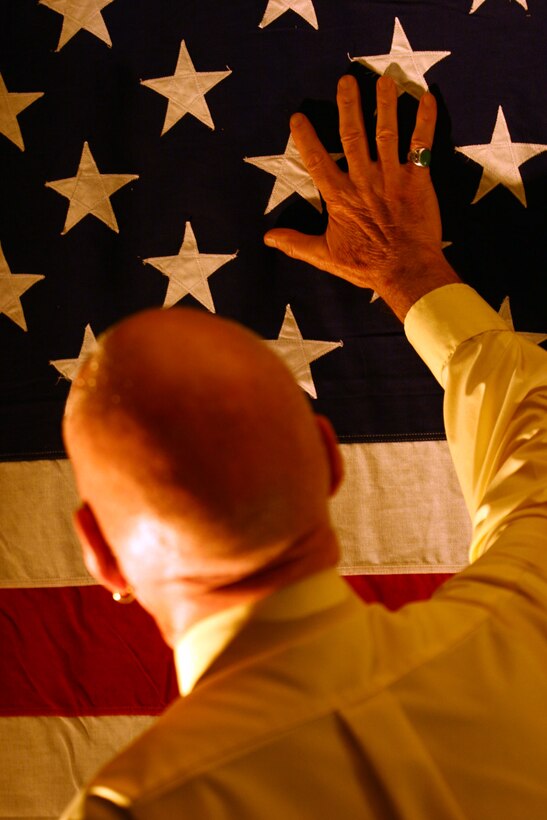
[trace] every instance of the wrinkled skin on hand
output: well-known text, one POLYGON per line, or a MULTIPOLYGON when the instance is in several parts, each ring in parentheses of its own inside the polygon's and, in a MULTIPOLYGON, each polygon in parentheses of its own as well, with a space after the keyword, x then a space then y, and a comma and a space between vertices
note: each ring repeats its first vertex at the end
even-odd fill
MULTIPOLYGON (((422 277, 424 271, 437 270, 437 280, 459 281, 444 259, 441 248, 441 223, 439 209, 429 170, 410 163, 400 164, 398 155, 397 91, 394 82, 386 76, 377 81, 377 161, 371 160, 364 124, 359 91, 356 80, 349 75, 341 78, 338 87, 337 100, 340 118, 340 135, 348 166, 347 174, 339 169, 319 140, 311 124, 303 114, 295 114, 291 119, 291 133, 304 163, 326 203, 329 217, 325 234, 313 237, 290 229, 274 229, 265 234, 265 242, 290 256, 304 261, 361 287, 372 288, 390 303, 393 288, 398 289, 407 276, 422 277)), ((436 123, 436 100, 429 92, 421 97, 410 148, 431 147, 436 123)), ((404 314, 410 305, 401 310, 391 304, 397 315, 404 314)))

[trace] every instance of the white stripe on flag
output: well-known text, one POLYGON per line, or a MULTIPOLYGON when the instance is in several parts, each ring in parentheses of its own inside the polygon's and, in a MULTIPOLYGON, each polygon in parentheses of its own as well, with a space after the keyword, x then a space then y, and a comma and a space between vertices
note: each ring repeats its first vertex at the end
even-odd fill
POLYGON ((34 820, 50 820, 58 817, 80 787, 91 778, 98 768, 149 726, 155 718, 144 716, 109 716, 105 717, 20 717, 0 718, 0 793, 2 797, 2 818, 28 818, 34 820))
MULTIPOLYGON (((333 521, 342 545, 341 573, 346 575, 369 573, 449 573, 458 571, 467 564, 467 552, 470 536, 470 523, 445 441, 427 441, 341 445, 347 475, 332 505, 333 521)), ((84 566, 72 525, 72 513, 78 503, 70 464, 65 460, 0 463, 0 518, 3 530, 0 542, 0 587, 46 587, 83 585, 93 583, 84 566)))
POLYGON ((84 566, 79 545, 72 524, 72 514, 79 504, 70 463, 65 459, 11 462, 0 463, 0 520, 2 524, 2 537, 0 541, 0 587, 45 587, 83 585, 95 583, 84 566))
POLYGON ((342 545, 342 556, 339 568, 342 575, 413 573, 454 573, 468 565, 468 550, 471 537, 471 525, 446 441, 406 442, 342 445, 346 474, 342 487, 332 503, 333 521, 342 545))

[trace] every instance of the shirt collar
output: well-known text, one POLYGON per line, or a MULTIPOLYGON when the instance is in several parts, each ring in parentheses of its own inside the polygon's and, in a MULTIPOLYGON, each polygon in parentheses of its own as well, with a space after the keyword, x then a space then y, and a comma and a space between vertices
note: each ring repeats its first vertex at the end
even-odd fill
POLYGON ((263 621, 278 621, 302 618, 333 606, 343 601, 351 594, 347 585, 339 576, 335 568, 329 568, 278 590, 257 603, 245 603, 223 610, 205 618, 192 626, 175 645, 174 651, 179 690, 184 697, 190 693, 201 676, 236 635, 251 618, 263 621))

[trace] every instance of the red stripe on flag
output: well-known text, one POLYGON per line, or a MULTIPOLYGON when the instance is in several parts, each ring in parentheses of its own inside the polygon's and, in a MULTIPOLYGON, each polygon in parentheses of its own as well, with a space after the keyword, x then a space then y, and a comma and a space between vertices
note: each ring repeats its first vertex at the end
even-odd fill
POLYGON ((453 574, 439 573, 423 573, 421 574, 358 575, 345 576, 345 579, 359 596, 368 603, 381 602, 390 610, 396 610, 409 602, 429 599, 438 587, 454 575, 453 574))
MULTIPOLYGON (((136 603, 126 606, 117 605, 105 590, 98 586, 26 589, 5 589, 0 592, 0 617, 2 621, 3 645, 0 661, 0 679, 2 683, 1 715, 12 716, 156 715, 162 713, 178 693, 172 653, 163 640, 152 618, 136 603)), ((396 609, 409 601, 429 598, 436 588, 451 576, 447 574, 349 575, 346 580, 361 598, 368 602, 381 602, 391 609, 396 609)))
POLYGON ((171 650, 164 642, 152 618, 136 603, 124 606, 116 603, 101 586, 23 589, 5 589, 0 592, 0 616, 2 624, 3 645, 0 660, 0 678, 2 682, 2 700, 0 714, 9 716, 40 715, 72 716, 121 714, 126 715, 153 715, 161 713, 178 693, 171 650))

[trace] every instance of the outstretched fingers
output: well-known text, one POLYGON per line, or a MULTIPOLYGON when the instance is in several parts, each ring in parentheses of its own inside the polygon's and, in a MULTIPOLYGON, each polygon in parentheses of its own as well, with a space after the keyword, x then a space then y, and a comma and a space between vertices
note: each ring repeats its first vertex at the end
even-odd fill
POLYGON ((305 115, 298 113, 291 117, 290 124, 292 137, 306 169, 325 200, 328 200, 339 191, 345 177, 322 144, 310 122, 305 115))
POLYGON ((301 260, 321 269, 326 269, 328 253, 325 236, 307 235, 291 229, 277 228, 267 232, 264 237, 265 244, 281 251, 290 257, 301 260))
POLYGON ((359 89, 356 79, 350 75, 345 75, 339 80, 337 94, 337 101, 339 113, 340 131, 341 140, 348 166, 350 177, 357 182, 363 180, 370 171, 370 157, 367 137, 365 129, 359 89))
POLYGON ((435 97, 430 93, 426 92, 421 97, 417 113, 415 127, 412 136, 410 145, 411 149, 426 147, 430 149, 432 145, 434 136, 436 121, 437 110, 435 97))
POLYGON ((376 86, 377 96, 377 116, 376 139, 379 163, 386 169, 399 166, 398 149, 397 93, 396 85, 390 77, 383 76, 378 79, 376 86))
MULTIPOLYGON (((437 109, 435 97, 430 93, 426 91, 421 97, 417 113, 415 126, 410 143, 411 150, 422 148, 426 148, 431 149, 433 142, 436 120, 437 109)), ((417 185, 419 179, 422 185, 429 185, 430 179, 429 168, 417 167, 411 162, 408 167, 410 172, 416 180, 417 185)))

